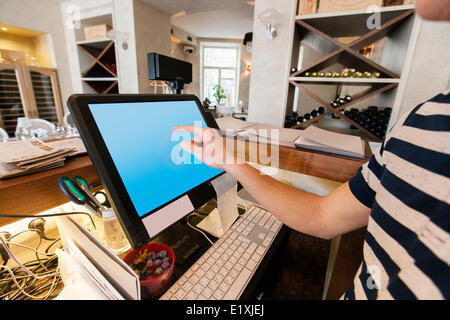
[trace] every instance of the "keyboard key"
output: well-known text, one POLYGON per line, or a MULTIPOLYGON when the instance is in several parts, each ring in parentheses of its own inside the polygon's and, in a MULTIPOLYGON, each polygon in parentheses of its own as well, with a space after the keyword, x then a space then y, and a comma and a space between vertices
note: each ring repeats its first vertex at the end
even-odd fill
POLYGON ((230 269, 226 269, 224 266, 219 272, 219 274, 223 276, 224 277, 226 277, 227 276, 230 269))
POLYGON ((217 281, 213 280, 208 284, 208 286, 211 290, 215 291, 219 285, 219 283, 217 281))
POLYGON ((235 278, 239 275, 239 271, 237 271, 237 270, 233 268, 230 272, 230 276, 234 279, 235 278))
POLYGON ((194 272, 198 270, 199 266, 199 264, 198 263, 194 264, 191 268, 191 270, 195 271, 194 272))
MULTIPOLYGON (((220 256, 220 254, 216 252, 215 251, 212 255, 212 258, 217 260, 220 256)), ((208 261, 209 263, 209 258, 208 261)))
POLYGON ((213 296, 218 300, 221 300, 223 298, 224 294, 225 293, 220 290, 217 290, 214 294, 213 296))
POLYGON ((204 276, 205 272, 204 270, 200 269, 196 272, 196 275, 200 278, 202 278, 204 276))
POLYGON ((230 285, 225 282, 224 282, 220 284, 219 289, 223 291, 223 292, 227 292, 229 290, 230 286, 230 285))
POLYGON ((252 271, 254 271, 255 267, 256 269, 257 262, 255 262, 255 261, 251 259, 252 260, 249 260, 246 266, 248 268, 252 271))
POLYGON ((253 242, 252 242, 248 248, 247 248, 246 252, 250 254, 251 254, 256 250, 257 246, 257 244, 253 242))
POLYGON ((179 300, 181 300, 185 297, 187 293, 181 288, 182 289, 180 289, 176 292, 174 296, 179 300))
POLYGON ((196 294, 200 295, 203 292, 204 288, 203 286, 198 284, 199 285, 194 286, 193 290, 196 294))
POLYGON ((209 270, 211 266, 210 264, 205 262, 202 266, 201 269, 205 270, 203 271, 207 271, 209 270))
POLYGON ((210 272, 211 270, 214 274, 217 273, 220 269, 220 267, 216 264, 215 264, 211 267, 210 272))
POLYGON ((224 295, 223 299, 226 300, 237 300, 240 296, 249 278, 251 277, 252 273, 251 271, 245 268, 244 268, 242 272, 231 286, 227 293, 224 295))
POLYGON ((251 258, 253 260, 257 262, 258 262, 262 259, 262 255, 259 254, 255 252, 251 258))
POLYGON ((195 274, 191 276, 188 280, 191 284, 195 285, 199 280, 199 277, 195 274))
POLYGON ((180 284, 178 282, 174 284, 169 290, 169 291, 172 295, 175 294, 176 291, 180 288, 180 284))
POLYGON ((189 292, 193 289, 193 285, 189 282, 187 282, 181 287, 185 290, 183 291, 189 292))
POLYGON ((199 283, 204 287, 206 287, 209 283, 209 279, 205 278, 202 278, 199 283))
POLYGON ((256 251, 258 254, 263 255, 265 251, 265 248, 261 246, 259 246, 256 251))
POLYGON ((224 280, 224 276, 223 276, 220 274, 216 274, 214 278, 214 280, 218 282, 219 283, 220 283, 224 280))
POLYGON ((226 283, 231 286, 234 281, 234 278, 233 277, 229 275, 229 276, 226 277, 224 281, 226 283))
POLYGON ((213 279, 215 274, 211 269, 210 271, 208 271, 205 275, 209 280, 213 279))
POLYGON ((190 291, 192 292, 189 292, 185 298, 187 300, 196 300, 198 295, 199 294, 195 294, 197 293, 190 291))
POLYGON ((211 295, 212 297, 213 292, 214 291, 208 288, 205 288, 203 292, 202 291, 202 295, 207 299, 210 299, 211 295))

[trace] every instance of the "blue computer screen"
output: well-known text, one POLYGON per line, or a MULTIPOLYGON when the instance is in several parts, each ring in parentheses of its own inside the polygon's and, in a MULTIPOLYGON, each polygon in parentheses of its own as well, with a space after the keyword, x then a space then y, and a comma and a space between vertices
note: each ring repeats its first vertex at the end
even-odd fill
POLYGON ((206 125, 195 101, 175 101, 171 102, 161 102, 90 104, 89 107, 103 139, 138 215, 142 217, 192 189, 224 172, 213 168, 202 163, 192 155, 182 150, 180 146, 181 141, 193 139, 191 134, 173 132, 172 127, 180 125, 195 125, 205 127, 206 125))

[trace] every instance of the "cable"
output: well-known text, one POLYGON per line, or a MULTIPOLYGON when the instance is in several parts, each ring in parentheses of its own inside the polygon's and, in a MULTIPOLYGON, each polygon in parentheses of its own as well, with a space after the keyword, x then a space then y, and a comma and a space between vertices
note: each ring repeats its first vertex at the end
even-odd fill
POLYGON ((245 201, 246 200, 244 200, 240 197, 238 195, 237 199, 240 200, 244 207, 245 208, 245 212, 242 214, 244 214, 248 211, 248 207, 245 201))
MULTIPOLYGON (((46 296, 42 297, 43 296, 34 296, 27 293, 24 289, 25 285, 23 286, 22 286, 18 283, 16 278, 12 270, 8 267, 4 266, 0 266, 0 268, 4 269, 10 274, 13 281, 16 286, 21 293, 32 299, 40 299, 38 300, 45 299, 51 292, 49 291, 46 296)), ((56 277, 54 277, 54 279, 52 283, 52 289, 55 284, 56 280, 56 277)))
POLYGON ((186 221, 188 226, 202 234, 213 246, 214 242, 210 240, 210 238, 201 230, 191 225, 189 221, 189 218, 195 215, 199 215, 195 212, 187 216, 186 221))
POLYGON ((0 214, 0 218, 10 218, 15 219, 20 218, 22 219, 27 218, 46 217, 56 217, 60 216, 79 215, 86 215, 90 218, 91 222, 94 227, 95 230, 96 228, 96 226, 92 217, 89 213, 83 212, 68 212, 70 213, 66 213, 48 214, 36 216, 32 215, 10 215, 0 214))

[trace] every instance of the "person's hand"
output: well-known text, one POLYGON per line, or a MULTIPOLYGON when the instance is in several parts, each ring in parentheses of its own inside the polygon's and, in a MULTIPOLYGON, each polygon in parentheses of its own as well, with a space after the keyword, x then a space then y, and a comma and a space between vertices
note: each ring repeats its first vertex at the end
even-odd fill
POLYGON ((205 164, 216 169, 227 170, 237 163, 234 152, 234 148, 227 153, 226 148, 226 140, 219 134, 218 130, 210 128, 205 128, 193 126, 178 126, 173 128, 173 131, 182 132, 188 132, 194 135, 193 141, 182 141, 181 146, 184 150, 194 155, 194 156, 205 164))

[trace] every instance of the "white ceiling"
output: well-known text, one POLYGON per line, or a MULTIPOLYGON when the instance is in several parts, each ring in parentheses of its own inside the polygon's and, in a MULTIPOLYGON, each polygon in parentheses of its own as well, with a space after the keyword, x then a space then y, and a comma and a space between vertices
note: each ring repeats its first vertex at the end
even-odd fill
POLYGON ((172 17, 170 22, 174 25, 197 37, 214 38, 243 39, 245 34, 252 31, 253 27, 254 6, 252 5, 252 1, 243 0, 165 0, 141 0, 144 2, 162 11, 172 17))

